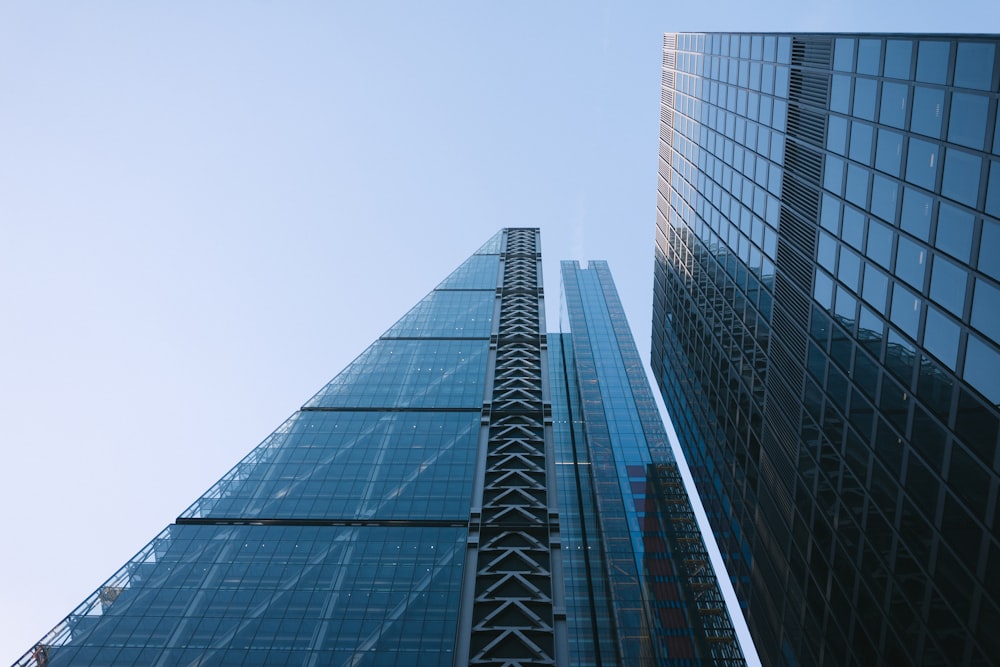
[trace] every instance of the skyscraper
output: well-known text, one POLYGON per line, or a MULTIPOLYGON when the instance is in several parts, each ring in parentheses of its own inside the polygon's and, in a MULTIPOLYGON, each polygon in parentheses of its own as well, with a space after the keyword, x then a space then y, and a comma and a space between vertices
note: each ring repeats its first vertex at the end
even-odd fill
POLYGON ((607 267, 585 270, 567 266, 573 334, 547 337, 542 326, 544 307, 537 229, 507 229, 495 235, 22 657, 18 665, 498 665, 742 664, 741 654, 665 441, 607 267))
POLYGON ((993 664, 1000 653, 1000 515, 997 511, 1000 373, 1000 125, 997 121, 998 37, 971 35, 857 35, 667 34, 664 48, 653 345, 653 367, 765 664, 993 664))

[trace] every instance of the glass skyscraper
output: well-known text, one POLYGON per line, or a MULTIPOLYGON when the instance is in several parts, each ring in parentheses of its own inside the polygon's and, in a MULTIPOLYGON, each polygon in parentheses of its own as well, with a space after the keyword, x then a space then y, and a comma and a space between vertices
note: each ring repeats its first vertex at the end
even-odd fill
POLYGON ((769 665, 908 664, 935 665, 994 665, 1000 655, 1000 535, 998 434, 1000 387, 1000 125, 997 120, 1000 37, 975 35, 667 34, 664 49, 652 363, 762 658, 769 665))
POLYGON ((546 335, 538 229, 506 229, 485 244, 25 654, 17 665, 489 665, 743 665, 743 659, 670 452, 607 267, 565 265, 569 333, 546 335))

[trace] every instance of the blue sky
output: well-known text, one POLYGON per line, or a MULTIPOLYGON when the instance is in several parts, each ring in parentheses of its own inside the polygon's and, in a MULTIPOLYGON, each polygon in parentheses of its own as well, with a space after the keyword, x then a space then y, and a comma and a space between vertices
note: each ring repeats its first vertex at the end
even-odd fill
POLYGON ((86 2, 0 4, 0 420, 4 428, 0 488, 5 549, 0 550, 0 661, 15 659, 496 230, 504 226, 541 226, 550 322, 558 327, 559 259, 608 259, 643 355, 648 357, 662 32, 686 30, 973 31, 1000 27, 996 3, 881 2, 554 3, 86 2))

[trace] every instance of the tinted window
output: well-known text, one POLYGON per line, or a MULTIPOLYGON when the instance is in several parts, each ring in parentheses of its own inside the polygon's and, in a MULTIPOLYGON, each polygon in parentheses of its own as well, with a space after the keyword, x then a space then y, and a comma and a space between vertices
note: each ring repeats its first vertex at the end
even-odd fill
POLYGON ((960 330, 959 326, 935 308, 929 306, 926 317, 924 344, 927 349, 950 368, 954 370, 956 365, 960 330))
POLYGON ((849 163, 847 170, 847 179, 846 196, 847 200, 862 208, 866 208, 867 204, 868 186, 868 179, 869 171, 854 164, 849 163))
POLYGON ((977 155, 950 148, 946 151, 942 187, 942 194, 952 199, 974 208, 977 204, 982 163, 982 159, 977 155))
POLYGON ((828 127, 827 148, 843 156, 846 151, 847 129, 848 124, 846 119, 832 114, 829 119, 828 127))
POLYGON ((989 43, 975 42, 959 43, 957 50, 954 85, 982 90, 990 90, 993 76, 994 52, 994 45, 989 43))
POLYGON ((860 78, 855 79, 854 96, 854 115, 867 120, 874 120, 877 95, 877 83, 874 79, 860 78))
POLYGON ((884 71, 884 76, 902 79, 909 79, 910 75, 910 67, 912 48, 912 43, 909 41, 897 40, 889 40, 886 45, 886 51, 884 71))
POLYGON ((828 190, 838 195, 842 192, 843 178, 843 160, 828 155, 826 159, 824 178, 824 187, 828 190))
POLYGON ((834 69, 840 71, 851 71, 853 68, 853 51, 854 44, 853 39, 842 38, 835 41, 834 60, 834 69))
POLYGON ((946 308, 959 318, 963 315, 967 275, 966 271, 957 265, 941 256, 935 256, 933 263, 930 291, 931 299, 946 308))
POLYGON ((856 72, 864 74, 875 75, 879 74, 881 54, 881 41, 877 39, 860 39, 858 47, 857 65, 856 72))
POLYGON ((863 123, 853 122, 852 127, 850 145, 850 159, 866 164, 870 163, 873 138, 873 126, 863 123))
POLYGON ((946 203, 942 203, 939 208, 938 222, 935 243, 936 247, 965 262, 969 262, 974 226, 974 219, 972 214, 946 203))
POLYGON ((893 180, 875 173, 873 180, 871 207, 872 213, 885 220, 894 223, 899 186, 897 182, 893 180))
POLYGON ((974 335, 969 335, 966 356, 964 378, 973 386, 995 404, 1000 402, 1000 356, 995 349, 974 335))
POLYGON ((982 279, 977 279, 975 289, 972 306, 971 324, 985 335, 996 341, 1000 341, 1000 291, 982 279))
POLYGON ((984 141, 989 99, 980 95, 956 92, 952 96, 952 104, 950 114, 948 134, 948 140, 961 145, 982 150, 984 141))
POLYGON ((883 129, 878 129, 878 135, 875 165, 877 169, 895 176, 899 176, 900 170, 902 147, 902 135, 883 129))
POLYGON ((904 84, 891 82, 884 82, 882 90, 882 95, 879 119, 881 123, 900 128, 904 127, 906 118, 908 86, 904 84))
POLYGON ((831 84, 830 109, 837 112, 848 113, 850 108, 851 77, 844 75, 833 75, 831 84))
POLYGON ((948 62, 949 43, 937 41, 920 41, 918 49, 916 80, 924 82, 942 84, 946 82, 948 62))
POLYGON ((936 138, 940 136, 944 102, 944 94, 942 90, 917 86, 914 90, 911 124, 911 131, 936 138))
POLYGON ((985 208, 986 212, 995 217, 1000 218, 1000 162, 994 160, 990 162, 985 208))
POLYGON ((892 250, 893 231, 889 228, 875 220, 871 220, 869 223, 867 249, 866 255, 884 267, 888 269, 892 250))
POLYGON ((892 322, 908 335, 916 340, 919 317, 920 300, 909 290, 896 283, 893 288, 891 315, 892 322))
POLYGON ((986 218, 983 222, 978 266, 980 271, 995 278, 1000 280, 1000 245, 1000 225, 986 218))
POLYGON ((901 235, 898 241, 896 256, 895 273, 901 278, 919 290, 922 289, 927 257, 924 247, 901 235))
POLYGON ((846 247, 841 247, 840 254, 840 261, 838 273, 838 279, 855 292, 859 292, 859 275, 861 262, 859 256, 846 247))
POLYGON ((906 231, 924 240, 929 240, 931 214, 932 210, 932 201, 931 197, 911 188, 905 188, 904 192, 900 225, 906 231))
POLYGON ((866 264, 864 274, 863 297, 867 301, 880 311, 884 310, 888 288, 888 277, 884 274, 876 269, 871 264, 866 264))
POLYGON ((905 177, 907 181, 933 191, 936 178, 939 148, 936 144, 914 138, 910 140, 905 177))

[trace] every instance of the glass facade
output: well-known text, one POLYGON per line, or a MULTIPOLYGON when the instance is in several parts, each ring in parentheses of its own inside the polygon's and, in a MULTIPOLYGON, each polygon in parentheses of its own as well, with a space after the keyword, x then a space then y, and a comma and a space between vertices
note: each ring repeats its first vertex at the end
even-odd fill
POLYGON ((668 34, 665 39, 652 363, 765 664, 991 664, 1000 650, 994 630, 1000 622, 1000 590, 993 572, 1000 563, 997 438, 1000 422, 1000 327, 994 327, 1000 291, 994 255, 1000 211, 1000 137, 996 35, 668 34))
POLYGON ((214 485, 18 661, 17 665, 400 665, 742 665, 742 658, 679 479, 607 267, 564 268, 573 334, 546 336, 538 229, 508 229, 498 233, 214 485))

